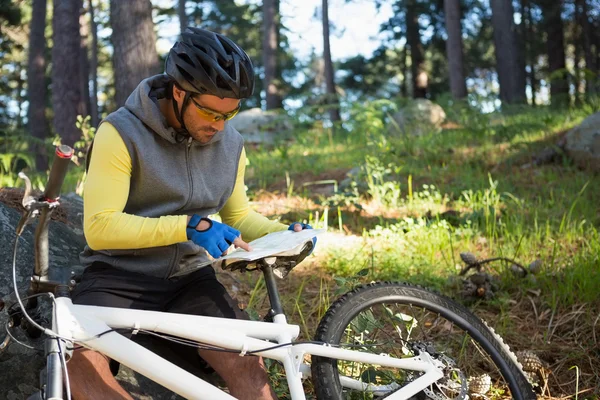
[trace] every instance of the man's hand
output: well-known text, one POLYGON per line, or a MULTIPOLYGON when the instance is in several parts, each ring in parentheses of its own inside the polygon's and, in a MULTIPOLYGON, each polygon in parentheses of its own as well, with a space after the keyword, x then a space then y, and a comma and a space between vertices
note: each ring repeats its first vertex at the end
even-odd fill
POLYGON ((186 230, 187 237, 196 244, 206 249, 213 258, 218 258, 222 256, 232 244, 245 250, 250 252, 250 246, 241 239, 239 231, 227 225, 206 218, 202 218, 197 215, 193 215, 189 220, 186 230))
MULTIPOLYGON (((314 229, 308 224, 297 222, 293 222, 287 229, 295 232, 299 232, 305 229, 314 229)), ((316 236, 312 238, 313 246, 313 247, 308 255, 312 254, 316 245, 317 240, 316 236)))
MULTIPOLYGON (((296 232, 299 232, 303 230, 304 229, 301 223, 293 223, 288 229, 288 230, 292 230, 296 232)), ((309 227, 308 229, 312 228, 308 225, 304 224, 309 227)))
POLYGON ((314 229, 308 224, 297 222, 293 222, 288 228, 288 230, 293 230, 291 231, 299 232, 305 229, 314 229))
POLYGON ((243 240, 242 240, 241 236, 237 238, 236 238, 233 243, 236 248, 241 248, 247 251, 252 251, 252 249, 248 243, 243 240))

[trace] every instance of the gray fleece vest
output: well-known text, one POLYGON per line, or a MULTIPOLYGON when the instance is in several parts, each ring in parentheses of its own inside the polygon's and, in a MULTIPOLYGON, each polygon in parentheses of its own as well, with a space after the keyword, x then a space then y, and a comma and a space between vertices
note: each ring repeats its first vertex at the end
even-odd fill
MULTIPOLYGON (((189 138, 180 143, 176 139, 176 132, 168 126, 158 107, 157 98, 167 81, 164 76, 160 75, 143 81, 127 100, 126 105, 110 115, 104 120, 114 126, 124 141, 132 161, 132 171, 129 196, 123 212, 139 216, 154 218, 171 215, 194 215, 207 216, 219 212, 231 195, 236 179, 239 161, 244 141, 240 134, 228 124, 207 144, 202 144, 189 138)), ((86 267, 97 261, 102 261, 117 268, 161 278, 166 278, 191 272, 209 259, 206 250, 190 241, 170 245, 143 249, 93 250, 87 245, 79 258, 86 267)))

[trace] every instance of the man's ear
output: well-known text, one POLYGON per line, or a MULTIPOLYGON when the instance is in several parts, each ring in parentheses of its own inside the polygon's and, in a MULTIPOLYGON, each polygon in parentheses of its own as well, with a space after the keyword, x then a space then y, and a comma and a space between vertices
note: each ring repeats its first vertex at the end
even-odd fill
POLYGON ((179 87, 175 84, 174 86, 173 84, 173 97, 176 101, 180 102, 183 101, 183 100, 185 96, 185 91, 179 87))

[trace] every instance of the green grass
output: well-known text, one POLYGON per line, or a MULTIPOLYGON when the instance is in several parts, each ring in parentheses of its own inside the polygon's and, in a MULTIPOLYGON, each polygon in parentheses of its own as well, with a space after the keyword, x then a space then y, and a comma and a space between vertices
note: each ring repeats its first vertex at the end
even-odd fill
MULTIPOLYGON (((285 178, 284 170, 292 180, 321 175, 326 171, 361 166, 363 171, 356 179, 357 186, 364 189, 351 200, 359 205, 378 203, 377 211, 350 219, 343 213, 341 222, 353 225, 352 229, 364 237, 363 245, 349 250, 332 250, 323 259, 327 273, 348 277, 365 268, 370 271, 365 280, 388 279, 404 279, 445 290, 447 278, 457 272, 460 251, 470 251, 482 257, 506 256, 527 264, 537 258, 543 260, 543 268, 535 283, 523 282, 521 287, 540 287, 548 303, 565 305, 598 300, 600 253, 598 230, 600 223, 600 180, 598 175, 576 169, 567 158, 551 164, 527 167, 535 153, 557 141, 558 135, 581 122, 591 111, 590 107, 577 110, 516 108, 504 113, 482 114, 474 110, 458 106, 447 111, 455 128, 418 137, 407 137, 399 133, 386 117, 392 107, 388 101, 354 106, 353 115, 362 115, 361 119, 348 124, 349 128, 327 135, 326 130, 315 129, 298 133, 296 140, 270 150, 262 149, 247 152, 254 173, 248 184, 253 189, 265 188, 285 178), (556 285, 558 276, 564 284, 556 285)), ((328 226, 337 227, 340 221, 335 205, 345 206, 338 196, 318 198, 323 208, 330 205, 328 226)), ((513 284, 506 266, 496 264, 497 273, 506 276, 507 287, 513 284)))
POLYGON ((485 114, 460 105, 445 108, 452 125, 442 131, 418 137, 402 136, 388 119, 395 106, 386 100, 374 103, 355 105, 351 113, 354 119, 335 131, 316 128, 296 132, 295 140, 281 144, 273 149, 255 149, 247 152, 252 170, 247 183, 252 192, 287 183, 287 197, 310 196, 318 206, 302 210, 282 211, 283 220, 305 219, 316 225, 338 231, 342 225, 360 237, 352 247, 342 246, 316 250, 318 263, 308 273, 296 273, 282 289, 282 299, 291 321, 301 326, 301 336, 308 338, 329 305, 341 294, 361 282, 390 279, 420 284, 460 299, 461 286, 455 278, 462 267, 459 252, 469 251, 481 258, 503 256, 527 265, 538 258, 543 262, 540 272, 525 278, 515 277, 507 263, 491 263, 489 270, 499 280, 494 299, 470 304, 476 313, 486 319, 516 350, 531 349, 557 365, 548 389, 555 395, 569 395, 577 392, 568 367, 578 365, 586 379, 577 383, 589 391, 598 386, 598 365, 586 362, 600 307, 600 175, 576 168, 566 156, 550 164, 532 165, 533 156, 546 147, 555 145, 565 132, 599 109, 598 104, 568 110, 516 107, 501 113, 485 114), (315 195, 299 188, 303 182, 340 176, 339 169, 362 168, 350 186, 331 196, 315 195))

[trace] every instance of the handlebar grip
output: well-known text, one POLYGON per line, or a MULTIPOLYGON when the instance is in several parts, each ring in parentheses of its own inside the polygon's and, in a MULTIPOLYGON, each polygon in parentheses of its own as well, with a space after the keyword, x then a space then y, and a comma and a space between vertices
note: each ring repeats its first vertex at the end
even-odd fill
POLYGON ((54 201, 59 198, 60 190, 62 185, 71 159, 74 153, 73 149, 66 145, 61 145, 56 147, 54 161, 50 173, 47 185, 43 196, 49 201, 54 201))

